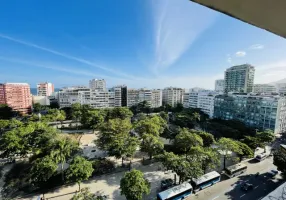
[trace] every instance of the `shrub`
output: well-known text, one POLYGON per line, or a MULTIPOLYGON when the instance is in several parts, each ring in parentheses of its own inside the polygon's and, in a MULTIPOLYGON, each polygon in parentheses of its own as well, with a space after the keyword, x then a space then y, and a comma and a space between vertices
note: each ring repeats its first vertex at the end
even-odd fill
POLYGON ((114 169, 115 171, 115 163, 107 159, 103 158, 104 159, 98 159, 93 161, 92 164, 94 170, 93 172, 93 176, 98 175, 100 175, 112 172, 114 169))

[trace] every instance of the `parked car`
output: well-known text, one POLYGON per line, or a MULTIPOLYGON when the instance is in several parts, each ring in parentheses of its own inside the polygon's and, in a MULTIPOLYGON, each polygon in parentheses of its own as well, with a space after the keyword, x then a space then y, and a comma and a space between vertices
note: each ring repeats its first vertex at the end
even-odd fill
POLYGON ((274 178, 278 173, 278 171, 276 170, 271 170, 269 173, 272 178, 274 178))
POLYGON ((173 180, 171 179, 165 179, 161 181, 161 190, 165 190, 173 186, 174 184, 173 180))
POLYGON ((241 189, 245 191, 248 191, 253 189, 253 184, 248 183, 244 183, 241 185, 241 189))

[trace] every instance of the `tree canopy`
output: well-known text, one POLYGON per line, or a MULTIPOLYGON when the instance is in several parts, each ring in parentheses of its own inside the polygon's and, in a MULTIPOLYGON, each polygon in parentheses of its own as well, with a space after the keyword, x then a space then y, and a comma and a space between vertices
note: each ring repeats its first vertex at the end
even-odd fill
POLYGON ((141 171, 134 169, 129 172, 125 173, 124 177, 121 179, 120 183, 121 195, 125 195, 126 199, 129 200, 142 200, 143 198, 143 194, 149 194, 150 192, 150 184, 147 179, 144 178, 144 174, 141 171))

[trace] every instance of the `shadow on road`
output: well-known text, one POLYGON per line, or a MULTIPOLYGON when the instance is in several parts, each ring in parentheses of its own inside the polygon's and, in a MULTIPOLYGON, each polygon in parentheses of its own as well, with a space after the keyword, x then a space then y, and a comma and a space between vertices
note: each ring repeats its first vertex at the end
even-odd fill
POLYGON ((247 199, 255 200, 265 196, 275 189, 284 182, 282 179, 274 177, 273 176, 272 178, 270 173, 266 172, 257 176, 254 174, 243 175, 238 177, 238 181, 232 185, 232 189, 225 193, 225 195, 229 198, 227 199, 237 200, 235 199, 249 200, 247 199), (253 188, 248 190, 249 191, 244 191, 241 187, 243 183, 248 183, 253 185, 253 188))
POLYGON ((255 164, 259 162, 259 161, 254 158, 250 160, 247 162, 250 164, 255 164))

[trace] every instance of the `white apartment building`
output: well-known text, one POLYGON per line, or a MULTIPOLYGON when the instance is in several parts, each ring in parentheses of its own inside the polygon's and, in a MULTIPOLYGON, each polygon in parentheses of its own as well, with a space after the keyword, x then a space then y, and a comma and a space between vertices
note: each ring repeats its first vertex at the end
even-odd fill
POLYGON ((110 100, 111 102, 111 106, 113 102, 113 105, 113 106, 110 107, 114 107, 114 96, 114 92, 104 91, 96 90, 92 90, 90 93, 90 106, 94 108, 108 108, 110 106, 109 101, 110 100), (112 100, 113 98, 113 101, 112 100))
POLYGON ((209 115, 210 118, 213 118, 214 110, 214 99, 218 92, 217 92, 205 90, 204 91, 198 92, 190 92, 189 97, 189 107, 193 108, 197 108, 201 109, 201 111, 208 115, 209 115))
POLYGON ((106 91, 106 81, 103 79, 93 79, 89 81, 89 87, 91 90, 106 91))
POLYGON ((91 93, 89 88, 82 86, 78 86, 74 87, 70 87, 61 89, 58 93, 59 102, 58 100, 58 102, 60 106, 60 108, 65 107, 70 107, 75 103, 79 103, 83 105, 86 104, 90 104, 90 93, 91 93))
POLYGON ((220 80, 216 80, 215 83, 215 91, 220 92, 224 92, 224 83, 225 83, 224 79, 218 79, 220 80))
POLYGON ((189 92, 185 92, 183 96, 183 107, 185 108, 189 108, 190 106, 190 93, 189 92))
POLYGON ((277 85, 278 93, 282 95, 286 95, 286 83, 278 83, 277 85))
POLYGON ((274 85, 268 84, 254 84, 253 88, 253 92, 256 93, 268 93, 266 94, 276 93, 277 91, 276 87, 274 85))
POLYGON ((151 90, 147 89, 143 88, 145 89, 128 89, 127 96, 127 103, 128 107, 130 107, 139 103, 145 101, 153 108, 162 106, 162 91, 160 90, 155 90, 157 89, 151 90))
POLYGON ((52 83, 44 82, 46 83, 41 83, 37 84, 37 96, 51 96, 54 91, 54 85, 52 83))
POLYGON ((162 94, 163 98, 162 99, 164 105, 168 104, 174 107, 178 103, 183 103, 183 99, 184 89, 180 88, 170 87, 166 87, 168 88, 164 88, 162 94))

